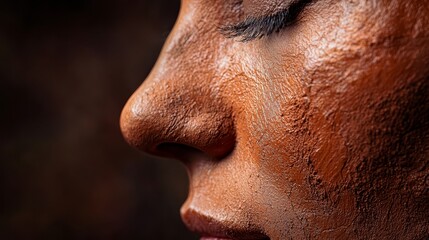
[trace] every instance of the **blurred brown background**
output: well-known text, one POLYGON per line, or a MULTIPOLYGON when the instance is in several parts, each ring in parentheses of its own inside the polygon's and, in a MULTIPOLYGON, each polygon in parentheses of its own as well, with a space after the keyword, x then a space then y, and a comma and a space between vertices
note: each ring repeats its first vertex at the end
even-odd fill
POLYGON ((118 122, 120 111, 129 96, 141 83, 150 71, 178 13, 179 1, 161 0, 154 1, 134 0, 5 0, 0 2, 0 183, 0 239, 196 239, 185 228, 180 220, 179 209, 187 195, 187 179, 185 169, 176 161, 150 159, 127 145, 121 137, 118 122))

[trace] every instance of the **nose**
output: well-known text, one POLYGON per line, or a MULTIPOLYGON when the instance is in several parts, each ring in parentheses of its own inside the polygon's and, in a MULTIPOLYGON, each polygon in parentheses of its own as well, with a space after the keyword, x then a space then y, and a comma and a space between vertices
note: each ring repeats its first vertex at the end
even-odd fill
POLYGON ((229 154, 235 146, 235 133, 233 117, 231 110, 223 100, 219 87, 216 83, 214 73, 211 69, 213 59, 206 54, 195 56, 191 45, 184 45, 183 36, 188 33, 179 33, 177 37, 170 37, 156 65, 149 76, 131 97, 126 104, 121 114, 120 125, 124 137, 129 144, 149 154, 165 157, 186 158, 193 152, 199 152, 213 159, 219 159, 229 154), (205 56, 199 60, 198 56, 205 56))
POLYGON ((124 137, 129 144, 147 153, 164 157, 174 157, 179 158, 184 157, 191 151, 199 150, 212 158, 221 158, 228 154, 235 146, 235 137, 232 116, 228 108, 222 105, 220 100, 211 98, 210 94, 199 89, 194 89, 184 79, 181 83, 173 84, 168 83, 175 80, 167 78, 160 81, 149 79, 134 93, 125 106, 121 115, 120 125, 124 137))

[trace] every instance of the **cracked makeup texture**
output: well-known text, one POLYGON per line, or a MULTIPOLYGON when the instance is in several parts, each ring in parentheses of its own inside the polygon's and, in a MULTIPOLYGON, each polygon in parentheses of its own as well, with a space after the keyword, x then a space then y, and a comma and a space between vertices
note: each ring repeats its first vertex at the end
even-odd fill
MULTIPOLYGON (((263 1, 206 1, 184 0, 176 23, 152 72, 128 101, 121 116, 121 128, 125 138, 130 144, 150 154, 177 159, 187 165, 190 181, 189 195, 181 210, 182 218, 189 228, 207 238, 240 239, 383 239, 399 237, 403 239, 423 239, 429 237, 428 85, 429 69, 429 1, 374 1, 318 0, 310 3, 300 12, 297 21, 275 33, 247 42, 242 42, 223 36, 218 26, 239 22, 247 15, 262 15, 269 11, 263 1)), ((275 1, 274 9, 283 6, 281 1, 275 1)))

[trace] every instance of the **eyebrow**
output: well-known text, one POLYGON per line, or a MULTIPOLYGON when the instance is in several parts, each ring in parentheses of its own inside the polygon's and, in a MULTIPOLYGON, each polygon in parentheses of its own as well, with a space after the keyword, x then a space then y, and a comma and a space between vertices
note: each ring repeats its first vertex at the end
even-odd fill
POLYGON ((305 6, 309 4, 313 0, 298 0, 292 2, 282 9, 277 11, 277 12, 257 17, 251 16, 238 23, 234 24, 230 24, 220 27, 220 30, 223 35, 229 38, 240 38, 239 41, 246 42, 267 36, 279 31, 285 27, 292 25, 295 21, 298 16, 305 6))

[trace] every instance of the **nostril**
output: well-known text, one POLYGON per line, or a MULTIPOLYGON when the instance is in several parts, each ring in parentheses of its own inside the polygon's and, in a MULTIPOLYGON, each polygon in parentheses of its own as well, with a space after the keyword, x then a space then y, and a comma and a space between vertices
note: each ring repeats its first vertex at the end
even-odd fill
POLYGON ((212 160, 216 160, 208 155, 203 151, 195 147, 184 144, 171 142, 163 142, 165 143, 158 144, 155 149, 156 153, 155 154, 159 156, 170 158, 178 159, 186 164, 190 162, 195 161, 199 159, 212 160))

